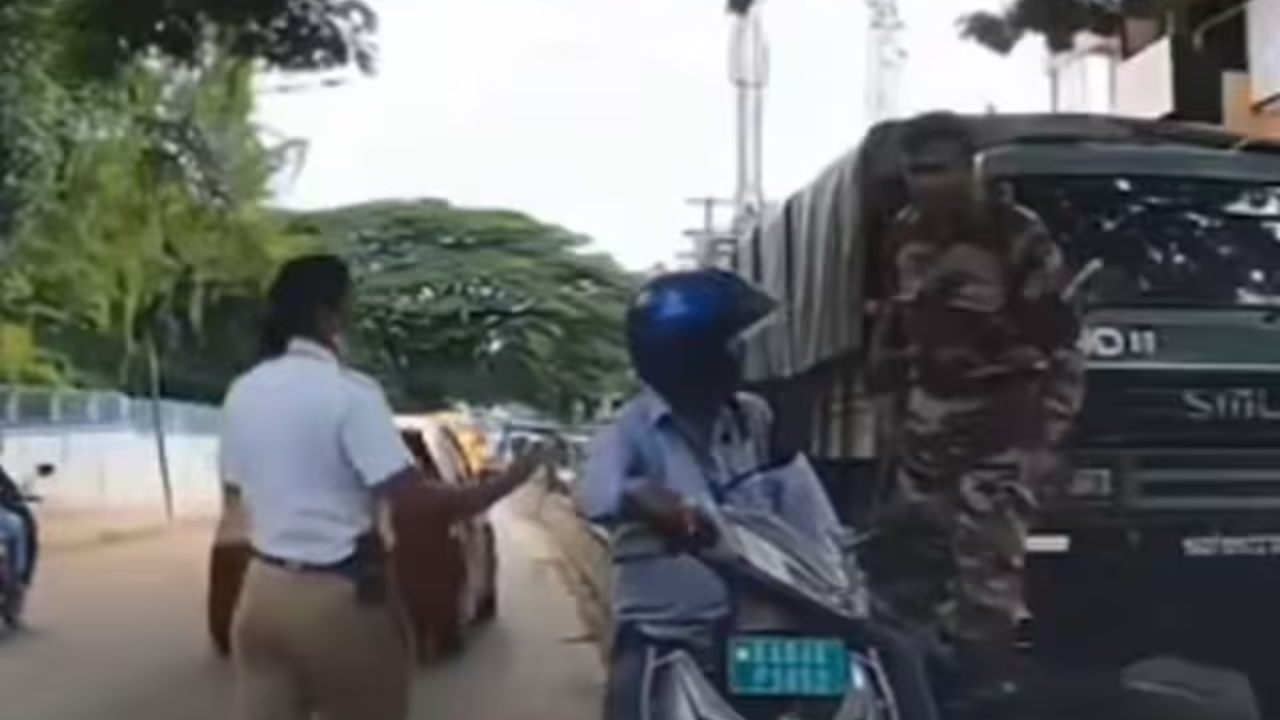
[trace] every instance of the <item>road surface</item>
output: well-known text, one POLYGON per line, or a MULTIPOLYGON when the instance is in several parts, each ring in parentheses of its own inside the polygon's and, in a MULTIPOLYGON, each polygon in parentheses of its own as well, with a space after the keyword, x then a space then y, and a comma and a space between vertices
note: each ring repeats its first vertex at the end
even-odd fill
MULTIPOLYGON (((229 670, 208 651, 203 614, 208 531, 189 529, 156 538, 51 555, 43 566, 38 591, 32 598, 29 630, 0 640, 0 718, 15 720, 227 720, 229 704, 229 670)), ((495 626, 479 631, 461 659, 422 671, 416 688, 415 718, 439 720, 522 720, 527 717, 584 720, 597 717, 602 676, 598 653, 586 641, 548 545, 536 529, 498 509, 502 576, 500 619, 495 626)))

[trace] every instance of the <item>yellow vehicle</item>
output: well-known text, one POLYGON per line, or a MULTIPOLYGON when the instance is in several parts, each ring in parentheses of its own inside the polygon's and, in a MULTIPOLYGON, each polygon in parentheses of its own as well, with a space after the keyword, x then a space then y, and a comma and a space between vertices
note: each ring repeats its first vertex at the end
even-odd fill
POLYGON ((463 413, 450 411, 434 413, 427 417, 442 423, 450 429, 462 448, 469 471, 477 476, 490 468, 493 460, 489 451, 484 433, 469 416, 463 413))

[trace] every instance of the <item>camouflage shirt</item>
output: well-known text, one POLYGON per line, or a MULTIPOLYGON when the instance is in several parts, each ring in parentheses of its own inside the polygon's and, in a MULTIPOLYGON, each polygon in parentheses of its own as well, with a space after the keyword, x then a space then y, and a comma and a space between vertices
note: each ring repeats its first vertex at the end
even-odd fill
POLYGON ((1030 211, 1007 202, 995 202, 968 224, 932 224, 913 208, 905 209, 888 231, 884 264, 888 301, 879 315, 871 350, 873 388, 895 399, 903 434, 936 433, 965 435, 943 443, 967 448, 962 454, 984 456, 1008 447, 1059 441, 1074 419, 1083 397, 1083 362, 1077 349, 1079 326, 1075 309, 1061 294, 1069 279, 1061 254, 1042 222, 1030 211))

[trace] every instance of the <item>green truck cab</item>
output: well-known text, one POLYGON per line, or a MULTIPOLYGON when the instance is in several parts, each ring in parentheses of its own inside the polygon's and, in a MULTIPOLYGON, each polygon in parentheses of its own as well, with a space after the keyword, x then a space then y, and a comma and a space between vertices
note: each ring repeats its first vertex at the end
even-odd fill
MULTIPOLYGON (((1271 716, 1280 712, 1280 664, 1271 655, 1280 640, 1280 376, 1280 147, 1200 126, 1064 115, 968 117, 980 147, 980 181, 1040 214, 1072 266, 1086 325, 1080 343, 1088 358, 1088 397, 1069 448, 1069 470, 1046 506, 1032 541, 1028 596, 1034 652, 1091 663, 1118 663, 1154 652, 1173 652, 1247 671, 1271 716)), ((900 122, 873 127, 861 145, 764 217, 738 244, 732 267, 783 299, 780 317, 754 337, 747 358, 748 377, 776 405, 782 441, 810 453, 846 517, 855 524, 885 489, 876 452, 876 416, 863 384, 865 352, 882 289, 883 231, 906 202, 898 176, 900 122)))

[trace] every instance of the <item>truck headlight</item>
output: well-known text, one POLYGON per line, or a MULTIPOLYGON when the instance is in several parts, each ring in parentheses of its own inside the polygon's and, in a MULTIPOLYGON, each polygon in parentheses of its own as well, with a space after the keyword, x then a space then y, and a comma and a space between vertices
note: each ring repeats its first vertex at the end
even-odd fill
POLYGON ((1067 495, 1074 498, 1089 499, 1105 498, 1111 496, 1114 490, 1113 473, 1110 468, 1077 468, 1070 475, 1067 488, 1067 495))

